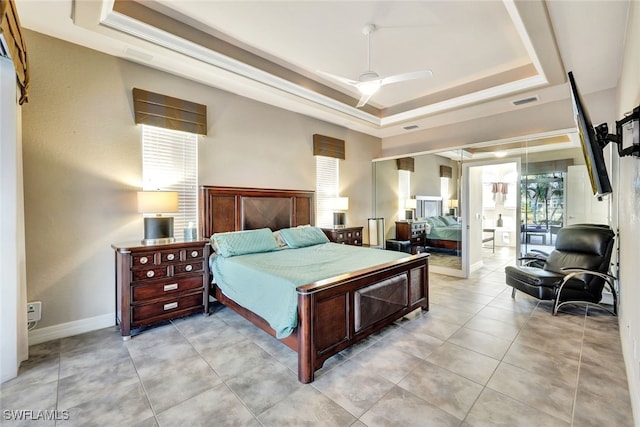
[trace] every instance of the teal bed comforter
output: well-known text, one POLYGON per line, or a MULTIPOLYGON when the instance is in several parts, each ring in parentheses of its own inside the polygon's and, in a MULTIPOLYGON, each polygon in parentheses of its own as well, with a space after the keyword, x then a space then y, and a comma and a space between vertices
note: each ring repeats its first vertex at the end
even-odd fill
POLYGON ((430 231, 427 235, 427 238, 433 240, 447 240, 460 242, 462 233, 461 226, 459 225, 455 225, 453 226, 432 227, 430 231))
POLYGON ((324 243, 296 249, 285 249, 262 253, 257 253, 228 257, 212 255, 210 264, 213 280, 225 295, 239 304, 264 318, 275 331, 277 338, 283 338, 291 334, 298 324, 296 287, 323 279, 407 257, 405 253, 330 243, 324 243))

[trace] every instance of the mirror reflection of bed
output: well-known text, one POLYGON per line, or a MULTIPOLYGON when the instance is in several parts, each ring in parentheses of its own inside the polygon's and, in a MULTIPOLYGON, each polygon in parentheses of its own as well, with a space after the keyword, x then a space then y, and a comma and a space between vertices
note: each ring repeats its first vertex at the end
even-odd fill
POLYGON ((425 250, 431 254, 430 260, 430 264, 458 270, 462 269, 462 229, 457 217, 449 214, 449 212, 443 212, 443 201, 442 197, 436 196, 431 196, 417 195, 416 217, 420 220, 426 221, 429 226, 429 231, 426 236, 425 244, 425 250))

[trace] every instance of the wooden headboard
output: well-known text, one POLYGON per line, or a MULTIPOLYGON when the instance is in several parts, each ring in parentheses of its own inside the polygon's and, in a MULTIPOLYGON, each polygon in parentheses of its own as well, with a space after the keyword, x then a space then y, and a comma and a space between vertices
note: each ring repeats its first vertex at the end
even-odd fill
POLYGON ((202 237, 208 239, 213 233, 263 228, 268 227, 275 231, 283 228, 294 227, 299 225, 314 224, 314 211, 315 207, 313 191, 248 188, 232 187, 200 186, 199 214, 200 228, 202 237))

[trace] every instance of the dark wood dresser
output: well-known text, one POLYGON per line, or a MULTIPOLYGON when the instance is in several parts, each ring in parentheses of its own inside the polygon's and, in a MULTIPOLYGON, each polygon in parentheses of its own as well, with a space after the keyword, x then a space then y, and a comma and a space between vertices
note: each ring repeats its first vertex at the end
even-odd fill
POLYGON ((362 246, 362 239, 363 227, 348 227, 344 228, 322 228, 323 231, 328 238, 331 242, 352 245, 358 246, 362 246))
POLYGON ((198 312, 208 314, 209 296, 209 276, 208 259, 210 252, 210 244, 208 240, 150 245, 144 245, 139 242, 131 242, 111 245, 115 251, 116 273, 116 320, 120 327, 123 339, 130 339, 132 329, 149 326, 167 320, 198 312))
POLYGON ((421 250, 421 247, 424 247, 426 243, 427 228, 428 226, 426 221, 395 221, 396 231, 396 240, 401 241, 409 241, 411 246, 411 253, 415 254, 421 250))

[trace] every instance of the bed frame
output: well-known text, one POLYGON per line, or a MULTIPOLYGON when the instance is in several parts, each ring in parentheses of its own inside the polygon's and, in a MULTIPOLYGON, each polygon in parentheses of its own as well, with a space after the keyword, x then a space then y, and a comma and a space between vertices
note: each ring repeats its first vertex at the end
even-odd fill
MULTIPOLYGON (((417 202, 417 215, 420 216, 426 217, 442 215, 442 197, 436 196, 421 196, 416 196, 417 202)), ((446 249, 454 251, 461 251, 461 242, 453 240, 431 239, 427 237, 425 240, 425 245, 429 247, 446 249)))
MULTIPOLYGON (((428 254, 418 254, 391 262, 297 287, 299 324, 295 332, 281 341, 298 353, 298 379, 303 383, 313 382, 315 371, 321 368, 327 359, 417 309, 428 310, 428 254)), ((200 226, 203 238, 208 238, 214 233, 269 227, 273 230, 307 224, 314 224, 314 192, 308 191, 202 186, 200 190, 200 226)), ((229 307, 265 331, 275 337, 275 332, 264 319, 227 298, 217 287, 214 279, 212 293, 219 302, 229 307)))

